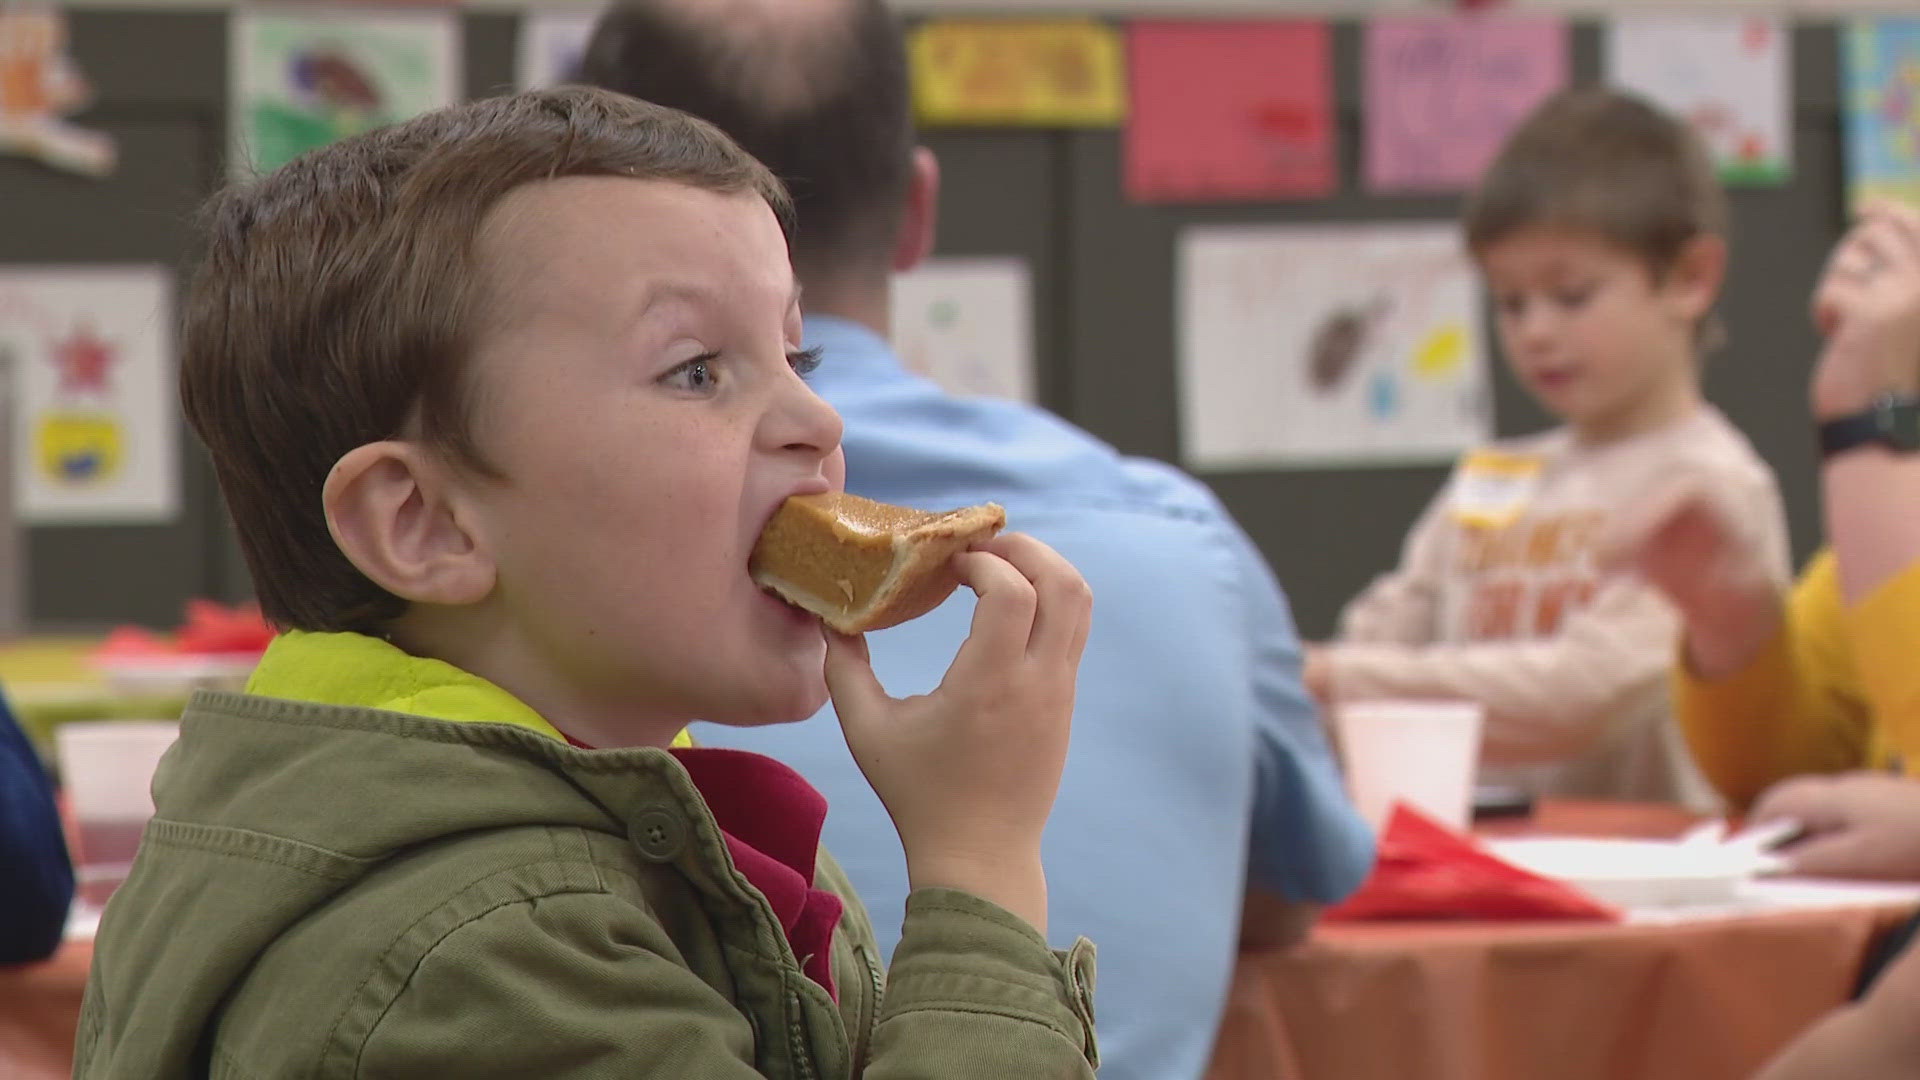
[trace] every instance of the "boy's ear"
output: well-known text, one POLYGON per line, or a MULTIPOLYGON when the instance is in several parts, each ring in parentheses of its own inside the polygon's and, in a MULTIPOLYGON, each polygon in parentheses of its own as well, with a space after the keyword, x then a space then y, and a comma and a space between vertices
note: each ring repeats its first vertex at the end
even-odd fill
POLYGON ((1724 238, 1714 235, 1700 235, 1688 241, 1674 259, 1667 272, 1664 290, 1676 307, 1676 313, 1690 323, 1696 323, 1711 311, 1720 293, 1726 272, 1727 248, 1724 238))
POLYGON ((916 147, 913 154, 909 183, 901 216, 899 232, 896 237, 891 269, 897 273, 913 269, 931 255, 935 245, 940 182, 940 172, 937 159, 931 150, 925 147, 916 147))
POLYGON ((391 440, 362 445, 346 453, 331 470, 323 488, 323 504, 331 536, 348 559, 373 582, 408 602, 454 606, 472 604, 487 598, 495 585, 496 567, 484 547, 462 521, 451 498, 445 468, 437 467, 416 444, 391 440))

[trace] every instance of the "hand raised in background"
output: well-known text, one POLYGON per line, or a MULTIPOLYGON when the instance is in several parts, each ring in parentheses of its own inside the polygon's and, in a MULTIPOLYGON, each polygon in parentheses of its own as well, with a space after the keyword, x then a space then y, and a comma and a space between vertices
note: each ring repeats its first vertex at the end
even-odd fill
POLYGON ((1696 674, 1709 679, 1729 674, 1746 665, 1778 632, 1783 616, 1785 584, 1768 565, 1768 557, 1755 523, 1743 521, 1712 483, 1694 475, 1676 476, 1609 522, 1598 541, 1598 558, 1605 567, 1634 572, 1669 598, 1684 618, 1686 658, 1696 674))
POLYGON ((1827 341, 1815 367, 1809 394, 1815 418, 1828 419, 1861 411, 1882 393, 1913 394, 1920 391, 1920 212, 1901 202, 1877 201, 1867 204, 1856 224, 1834 249, 1813 297, 1813 319, 1827 341))

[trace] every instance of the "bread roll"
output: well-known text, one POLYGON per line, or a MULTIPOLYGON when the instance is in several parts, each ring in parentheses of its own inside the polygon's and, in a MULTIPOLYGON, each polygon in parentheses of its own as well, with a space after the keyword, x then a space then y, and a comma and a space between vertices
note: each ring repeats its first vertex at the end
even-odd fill
POLYGON ((794 605, 819 616, 831 628, 848 635, 891 627, 925 613, 942 603, 960 582, 948 565, 953 555, 997 534, 1005 526, 1005 510, 993 503, 939 514, 879 503, 842 492, 789 497, 768 523, 752 554, 750 568, 754 581, 794 605))

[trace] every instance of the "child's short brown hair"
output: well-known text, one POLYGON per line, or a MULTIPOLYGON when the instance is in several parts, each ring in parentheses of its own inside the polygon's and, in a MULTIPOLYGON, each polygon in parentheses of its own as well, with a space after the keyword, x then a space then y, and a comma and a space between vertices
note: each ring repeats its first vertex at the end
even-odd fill
POLYGON ((1510 137, 1469 199, 1464 220, 1468 243, 1476 251, 1522 230, 1554 229, 1595 235, 1636 253, 1656 276, 1664 273, 1689 241, 1701 235, 1725 236, 1729 225, 1726 201, 1709 154, 1690 127, 1635 96, 1600 87, 1566 90, 1544 101, 1510 137))
POLYGON ((476 237, 489 210, 510 191, 534 181, 569 176, 619 176, 676 182, 724 193, 755 193, 767 201, 791 236, 791 210, 780 182, 715 127, 682 113, 599 90, 569 88, 481 100, 444 109, 311 152, 258 181, 234 185, 212 199, 202 215, 203 255, 184 305, 180 383, 184 413, 210 453, 265 615, 283 628, 379 632, 406 604, 361 575, 331 539, 321 493, 330 469, 349 449, 410 432, 474 469, 491 472, 469 429, 464 369, 492 278, 476 257, 476 237))

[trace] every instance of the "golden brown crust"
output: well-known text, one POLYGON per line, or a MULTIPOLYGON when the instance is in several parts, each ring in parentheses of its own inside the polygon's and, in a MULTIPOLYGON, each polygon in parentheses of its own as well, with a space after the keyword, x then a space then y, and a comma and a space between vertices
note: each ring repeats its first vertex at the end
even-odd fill
POLYGON ((817 615, 839 632, 851 634, 886 628, 926 613, 943 602, 959 583, 950 566, 952 556, 997 534, 1005 526, 1005 511, 994 503, 943 513, 932 513, 880 503, 843 493, 790 497, 770 520, 751 557, 753 580, 794 604, 817 615))

